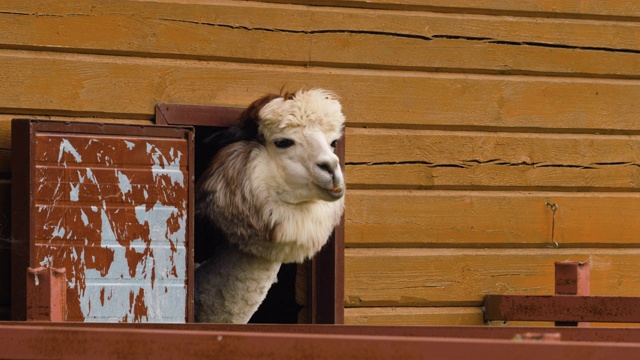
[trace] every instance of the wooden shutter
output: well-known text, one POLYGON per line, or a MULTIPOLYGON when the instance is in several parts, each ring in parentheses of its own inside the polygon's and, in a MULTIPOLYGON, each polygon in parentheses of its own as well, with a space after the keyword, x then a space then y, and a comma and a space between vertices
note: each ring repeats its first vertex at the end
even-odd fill
POLYGON ((12 124, 12 278, 12 311, 14 320, 27 319, 27 310, 36 307, 46 308, 48 304, 28 304, 26 300, 27 281, 31 290, 37 291, 40 284, 37 276, 27 276, 27 270, 42 267, 63 270, 66 275, 66 321, 128 322, 187 322, 193 318, 193 239, 193 182, 193 130, 185 127, 171 127, 25 120, 14 120, 12 124))

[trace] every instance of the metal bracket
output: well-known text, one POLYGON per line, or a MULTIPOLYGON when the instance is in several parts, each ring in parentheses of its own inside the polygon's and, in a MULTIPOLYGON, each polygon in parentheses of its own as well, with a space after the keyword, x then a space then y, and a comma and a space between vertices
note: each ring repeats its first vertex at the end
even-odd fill
POLYGON ((66 299, 67 282, 64 268, 59 269, 40 267, 34 269, 29 267, 27 270, 27 320, 47 321, 58 322, 66 321, 67 316, 66 299))

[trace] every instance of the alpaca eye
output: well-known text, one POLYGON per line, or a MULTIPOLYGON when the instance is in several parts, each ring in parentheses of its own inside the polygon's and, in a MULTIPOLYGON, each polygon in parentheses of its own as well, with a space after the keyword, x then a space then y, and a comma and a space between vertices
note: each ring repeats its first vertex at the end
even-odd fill
POLYGON ((330 146, 334 149, 336 148, 338 144, 338 140, 333 140, 335 141, 331 142, 330 146))
POLYGON ((294 145, 295 144, 293 140, 284 138, 285 139, 280 139, 276 140, 273 142, 276 147, 279 148, 283 149, 288 148, 294 145))

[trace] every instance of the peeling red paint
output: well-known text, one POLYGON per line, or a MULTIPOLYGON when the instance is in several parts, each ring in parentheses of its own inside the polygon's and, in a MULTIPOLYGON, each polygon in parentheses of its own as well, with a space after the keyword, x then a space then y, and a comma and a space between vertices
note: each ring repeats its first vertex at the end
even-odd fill
POLYGON ((143 317, 148 319, 148 308, 144 300, 144 288, 140 288, 137 296, 136 296, 133 310, 134 318, 134 322, 141 322, 143 317))
POLYGON ((105 289, 103 288, 101 289, 100 290, 100 297, 101 305, 104 306, 105 294, 105 289))
POLYGON ((187 280, 189 264, 188 253, 188 201, 191 184, 190 154, 192 135, 186 136, 185 130, 174 131, 153 127, 96 125, 60 124, 31 121, 32 126, 50 128, 63 127, 69 131, 36 131, 31 140, 33 148, 32 196, 29 200, 33 224, 30 263, 34 266, 65 268, 68 282, 67 295, 68 319, 74 321, 151 321, 147 306, 163 306, 163 311, 155 310, 152 314, 169 318, 173 321, 186 321, 187 280), (125 290, 137 296, 131 299, 129 308, 117 304, 125 300, 118 293, 125 290), (167 285, 167 291, 153 291, 159 281, 176 284, 175 278, 185 285, 167 285), (95 132, 73 133, 74 128, 94 128, 95 132), (174 303, 178 298, 186 304, 182 308, 174 303), (117 129, 118 135, 108 135, 111 128, 117 129), (128 133, 144 133, 144 136, 123 135, 128 133), (151 136, 154 132, 163 136, 151 136), (167 298, 157 298, 161 294, 167 298))
POLYGON ((131 290, 129 293, 129 313, 133 313, 134 301, 134 296, 135 296, 133 292, 131 290))
POLYGON ((136 273, 136 269, 138 264, 142 262, 148 254, 147 253, 147 249, 145 249, 143 253, 139 253, 135 250, 129 247, 125 247, 125 255, 128 267, 128 272, 130 277, 134 277, 136 273))

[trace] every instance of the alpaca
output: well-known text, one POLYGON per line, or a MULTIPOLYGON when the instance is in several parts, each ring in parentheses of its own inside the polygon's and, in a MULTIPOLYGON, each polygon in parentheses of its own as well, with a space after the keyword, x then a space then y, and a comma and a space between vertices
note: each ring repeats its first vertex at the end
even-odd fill
POLYGON ((275 279, 282 263, 301 262, 314 256, 327 241, 334 227, 339 223, 344 207, 345 182, 334 148, 341 136, 345 119, 336 95, 326 90, 313 89, 284 95, 269 95, 255 101, 240 115, 240 126, 214 136, 213 142, 221 143, 221 148, 199 180, 196 187, 196 217, 207 220, 225 236, 224 241, 216 240, 216 253, 196 269, 195 286, 195 316, 197 322, 246 323, 264 299, 275 279))

